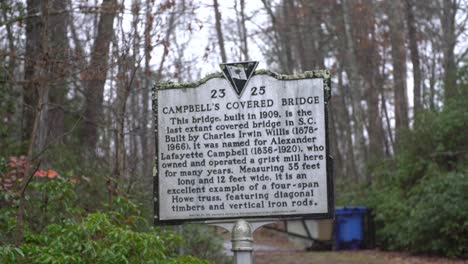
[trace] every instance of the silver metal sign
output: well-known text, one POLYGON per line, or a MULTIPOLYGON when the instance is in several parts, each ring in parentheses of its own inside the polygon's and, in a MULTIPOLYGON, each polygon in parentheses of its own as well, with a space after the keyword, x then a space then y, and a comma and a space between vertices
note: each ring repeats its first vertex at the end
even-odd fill
MULTIPOLYGON (((328 147, 327 124, 327 110, 330 87, 329 73, 325 71, 308 72, 298 76, 279 75, 264 70, 253 75, 241 93, 231 88, 229 81, 220 74, 208 77, 198 83, 186 84, 160 84, 154 91, 154 107, 157 130, 157 148, 155 184, 155 222, 160 223, 177 223, 186 221, 270 217, 287 218, 296 217, 319 218, 331 218, 333 214, 333 185, 328 147)), ((236 78, 243 78, 242 72, 234 72, 236 78)))

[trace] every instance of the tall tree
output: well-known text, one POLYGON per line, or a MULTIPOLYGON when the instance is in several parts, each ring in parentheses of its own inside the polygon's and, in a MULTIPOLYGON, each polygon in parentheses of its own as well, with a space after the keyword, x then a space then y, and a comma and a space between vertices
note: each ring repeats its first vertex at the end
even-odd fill
POLYGON ((163 74, 164 67, 166 66, 166 60, 169 54, 170 41, 172 33, 173 33, 176 27, 176 12, 174 11, 169 15, 168 20, 167 28, 166 29, 165 34, 163 37, 162 43, 164 47, 163 53, 159 63, 159 67, 158 68, 155 76, 157 81, 161 81, 163 74))
POLYGON ((284 53, 282 37, 280 33, 282 31, 280 22, 275 14, 272 6, 270 1, 262 0, 263 6, 266 11, 271 21, 271 30, 267 31, 263 29, 262 30, 265 34, 270 44, 269 46, 273 49, 271 56, 273 58, 268 58, 269 62, 273 62, 274 61, 278 63, 280 68, 282 72, 287 72, 288 65, 283 55, 284 53))
POLYGON ((357 153, 355 154, 357 163, 357 172, 355 181, 359 181, 359 176, 364 174, 364 164, 367 156, 366 143, 364 135, 364 113, 361 102, 362 98, 361 92, 362 82, 358 67, 358 59, 356 55, 356 49, 351 29, 352 28, 351 11, 350 5, 353 4, 348 1, 343 1, 341 5, 343 22, 344 34, 340 35, 342 39, 342 47, 345 58, 344 61, 344 68, 349 81, 351 91, 349 94, 351 100, 353 124, 354 135, 356 139, 356 147, 357 153))
POLYGON ((115 134, 115 151, 116 155, 114 171, 114 175, 115 179, 109 183, 109 187, 114 192, 117 188, 117 180, 122 180, 126 174, 126 160, 125 131, 124 133, 125 125, 125 117, 127 110, 127 100, 129 96, 136 69, 133 69, 132 64, 132 60, 129 56, 129 48, 122 51, 117 60, 118 64, 117 82, 116 85, 117 87, 115 104, 115 127, 116 125, 115 134))
POLYGON ((395 139, 397 146, 401 136, 401 130, 409 127, 408 108, 406 77, 407 68, 406 63, 405 34, 404 20, 400 19, 400 16, 403 12, 402 0, 397 0, 393 1, 389 1, 390 33, 392 50, 391 51, 392 56, 393 76, 394 99, 395 115, 395 139))
POLYGON ((405 0, 406 23, 408 30, 408 35, 411 58, 413 70, 413 110, 415 114, 422 108, 421 97, 422 86, 421 83, 421 75, 420 58, 417 39, 416 23, 414 14, 413 5, 413 0, 405 0))
POLYGON ((248 39, 246 23, 245 8, 245 0, 240 0, 239 6, 240 5, 239 9, 238 10, 237 0, 235 0, 234 9, 235 7, 236 12, 237 34, 239 35, 240 45, 240 60, 247 61, 249 60, 248 39))
POLYGON ((456 82, 457 74, 457 66, 455 58, 455 47, 457 42, 456 25, 456 16, 460 1, 456 0, 443 0, 441 8, 442 12, 439 12, 439 16, 441 25, 442 33, 443 52, 444 82, 444 100, 446 101, 456 96, 457 92, 457 86, 456 82))
POLYGON ((325 5, 323 1, 301 0, 301 9, 304 14, 300 17, 303 17, 303 21, 300 26, 300 33, 304 38, 304 53, 298 55, 302 61, 302 70, 323 69, 325 68, 324 62, 325 54, 325 46, 324 38, 325 38, 322 25, 325 22, 323 18, 327 5, 325 5))
MULTIPOLYGON (((381 57, 378 50, 378 44, 376 34, 376 18, 374 2, 370 0, 361 1, 361 6, 357 10, 353 21, 360 21, 359 25, 355 29, 357 41, 359 66, 360 72, 363 77, 365 84, 365 97, 367 106, 368 128, 369 148, 368 162, 374 164, 381 161, 384 151, 384 140, 382 120, 379 109, 379 97, 380 91, 379 87, 383 85, 382 76, 380 75, 379 68, 381 64, 381 57)), ((367 172, 367 183, 371 182, 371 175, 367 172)))
POLYGON ((37 15, 41 10, 41 1, 33 0, 27 0, 27 7, 26 30, 26 46, 25 51, 23 96, 24 107, 23 112, 24 119, 23 140, 28 140, 30 139, 34 124, 34 116, 36 112, 37 102, 37 91, 36 87, 38 83, 36 76, 37 71, 42 52, 42 44, 41 35, 44 25, 41 17, 37 15))
POLYGON ((224 38, 222 29, 221 18, 221 14, 219 9, 219 5, 217 0, 213 0, 213 4, 215 15, 215 27, 217 35, 219 48, 220 48, 220 53, 222 61, 223 62, 227 62, 226 52, 225 47, 224 38))
POLYGON ((85 144, 89 150, 94 151, 98 140, 98 130, 103 100, 104 85, 105 85, 108 68, 109 48, 112 38, 114 30, 113 27, 113 23, 117 10, 117 4, 116 0, 103 0, 100 9, 100 16, 98 24, 97 34, 92 49, 90 62, 83 74, 85 102, 83 137, 85 144))
POLYGON ((298 36, 297 31, 298 27, 296 18, 294 14, 296 9, 295 4, 291 1, 281 1, 281 4, 274 7, 272 5, 269 1, 262 0, 263 5, 266 10, 271 20, 272 26, 266 33, 269 39, 269 45, 272 52, 268 55, 270 60, 279 64, 280 71, 283 73, 290 74, 294 72, 298 65, 294 63, 294 59, 293 50, 298 48, 297 42, 293 37, 298 36))
POLYGON ((24 89, 24 95, 25 109, 24 113, 26 124, 24 136, 24 140, 29 140, 29 147, 28 152, 29 158, 32 158, 32 154, 45 148, 48 128, 49 90, 51 85, 47 84, 50 71, 49 32, 49 0, 43 0, 41 1, 28 1, 28 14, 26 34, 25 70, 24 75, 25 84, 24 89))
POLYGON ((48 115, 50 103, 49 96, 50 87, 46 80, 50 72, 50 67, 49 32, 48 24, 49 16, 49 0, 41 0, 41 21, 44 26, 40 35, 42 52, 40 52, 41 56, 35 72, 36 85, 35 86, 38 96, 37 108, 36 113, 36 118, 38 118, 38 123, 36 124, 36 130, 37 134, 35 138, 37 140, 31 140, 31 145, 34 146, 32 151, 36 152, 45 148, 48 128, 48 115))
POLYGON ((295 7, 293 1, 284 0, 282 4, 280 11, 282 16, 282 20, 280 26, 279 36, 280 36, 282 55, 284 58, 286 68, 283 68, 283 72, 290 74, 294 72, 294 64, 292 50, 292 43, 294 32, 295 31, 291 30, 291 25, 298 27, 294 22, 295 18, 294 11, 295 7))
POLYGON ((48 79, 50 83, 50 104, 48 116, 48 129, 47 142, 51 142, 58 143, 62 142, 62 135, 64 134, 65 126, 65 117, 64 104, 66 99, 66 95, 68 91, 68 82, 69 70, 68 63, 70 59, 69 54, 69 42, 67 34, 68 22, 68 12, 66 12, 66 1, 60 0, 51 0, 50 15, 48 22, 49 36, 50 64, 50 71, 48 79))
POLYGON ((352 138, 353 134, 350 115, 348 109, 348 104, 345 97, 349 97, 349 88, 350 87, 346 88, 343 83, 343 69, 338 69, 337 73, 338 81, 338 89, 339 93, 333 96, 338 98, 334 101, 336 102, 333 106, 337 111, 336 116, 341 118, 339 119, 337 118, 338 123, 337 127, 339 127, 341 132, 342 137, 337 137, 337 140, 341 138, 343 150, 345 148, 345 154, 346 158, 343 158, 344 163, 341 164, 342 170, 346 172, 347 178, 357 181, 359 180, 359 174, 358 167, 356 163, 356 159, 354 153, 353 142, 352 138))
POLYGON ((146 1, 145 26, 143 35, 144 33, 144 77, 142 93, 142 125, 140 137, 141 137, 141 148, 143 159, 143 175, 148 177, 152 175, 152 165, 153 161, 152 159, 154 151, 154 142, 153 137, 154 133, 150 133, 150 129, 153 119, 149 110, 149 104, 153 75, 150 66, 151 56, 151 52, 153 48, 151 34, 153 26, 154 18, 151 11, 153 6, 151 1, 146 1))

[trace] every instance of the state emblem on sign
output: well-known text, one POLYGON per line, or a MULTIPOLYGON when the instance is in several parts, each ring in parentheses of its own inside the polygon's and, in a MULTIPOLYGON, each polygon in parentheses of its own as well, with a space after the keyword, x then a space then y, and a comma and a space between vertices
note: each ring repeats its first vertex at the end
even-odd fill
POLYGON ((239 98, 240 98, 248 82, 252 76, 259 62, 255 61, 250 61, 246 62, 224 63, 220 65, 223 74, 230 84, 235 91, 239 98))

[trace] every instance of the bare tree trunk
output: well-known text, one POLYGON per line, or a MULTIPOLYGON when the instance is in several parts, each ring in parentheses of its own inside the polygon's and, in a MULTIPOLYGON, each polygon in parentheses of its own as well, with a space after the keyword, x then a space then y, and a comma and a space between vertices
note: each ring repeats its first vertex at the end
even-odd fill
POLYGON ((38 80, 36 80, 36 69, 41 57, 42 51, 42 46, 41 33, 43 30, 44 25, 40 16, 36 15, 41 12, 41 1, 35 0, 27 0, 27 13, 28 15, 26 19, 26 41, 25 58, 24 73, 23 100, 24 104, 23 113, 24 117, 23 140, 30 140, 34 124, 34 119, 38 96, 36 87, 38 80))
POLYGON ((246 26, 245 7, 245 0, 240 0, 240 12, 239 10, 240 16, 240 26, 241 48, 241 52, 243 56, 243 61, 248 61, 249 59, 248 40, 247 30, 246 26))
POLYGON ((63 138, 61 137, 65 131, 65 126, 64 122, 65 118, 64 105, 68 89, 67 84, 69 72, 68 70, 69 50, 67 31, 68 25, 68 14, 65 10, 68 2, 61 0, 52 0, 51 11, 52 14, 49 19, 48 27, 50 31, 50 48, 51 64, 49 77, 51 93, 50 94, 50 101, 48 125, 49 129, 47 137, 47 142, 53 141, 57 143, 62 143, 63 138))
POLYGON ((403 20, 400 19, 400 15, 403 11, 401 0, 390 1, 390 29, 392 52, 391 50, 392 57, 394 92, 395 114, 395 131, 396 129, 395 138, 397 147, 401 137, 401 130, 409 127, 407 92, 406 79, 406 73, 407 69, 406 64, 406 56, 403 20))
POLYGON ((141 179, 140 175, 142 175, 142 164, 143 160, 140 156, 139 145, 139 133, 137 133, 142 127, 141 122, 141 117, 138 110, 138 101, 139 95, 134 91, 141 89, 137 81, 132 86, 133 92, 130 93, 128 117, 126 121, 127 121, 127 127, 131 128, 128 134, 129 136, 129 151, 126 164, 128 175, 127 187, 126 194, 130 193, 133 187, 134 183, 139 181, 141 179))
MULTIPOLYGON (((47 129, 47 118, 49 91, 48 85, 44 84, 48 71, 48 31, 47 27, 48 21, 48 0, 44 0, 33 3, 28 1, 28 12, 35 12, 42 14, 39 16, 40 27, 35 29, 40 31, 30 36, 31 38, 29 44, 33 43, 38 44, 39 50, 36 50, 38 54, 37 61, 33 62, 32 68, 28 74, 25 73, 25 78, 29 77, 33 80, 28 88, 33 90, 38 95, 37 104, 34 109, 32 126, 31 127, 27 157, 28 162, 32 163, 35 152, 42 151, 45 147, 45 133, 47 129)), ((26 199, 25 193, 37 167, 35 169, 28 167, 25 172, 26 181, 24 183, 19 194, 20 198, 18 210, 16 217, 15 240, 15 245, 20 246, 23 238, 24 214, 26 199)), ((40 158, 38 163, 40 166, 40 158)), ((28 47, 32 49, 35 47, 28 47)), ((30 13, 36 15, 36 13, 30 13)))
POLYGON ((241 12, 241 22, 243 33, 243 44, 244 48, 243 50, 244 56, 244 60, 248 61, 249 59, 248 39, 247 27, 246 26, 245 7, 245 0, 240 0, 241 12))
POLYGON ((405 8, 406 10, 406 22, 408 29, 409 46, 411 54, 411 58, 413 69, 413 96, 414 94, 413 102, 414 106, 413 107, 413 111, 415 115, 422 107, 421 98, 422 85, 421 87, 421 74, 420 59, 417 40, 417 36, 412 0, 405 0, 406 4, 405 8))
POLYGON ((292 63, 292 57, 296 58, 297 62, 293 65, 287 65, 290 70, 295 66, 304 71, 306 68, 306 63, 307 59, 305 46, 308 46, 305 43, 305 37, 301 29, 303 27, 301 19, 298 16, 298 9, 305 7, 299 7, 295 5, 294 1, 284 1, 284 25, 287 25, 287 30, 285 27, 282 33, 285 37, 283 39, 287 41, 286 45, 293 47, 293 51, 286 50, 289 53, 293 53, 290 55, 287 54, 287 58, 286 58, 289 63, 292 63))
POLYGON ((261 0, 266 11, 271 20, 273 30, 272 31, 272 35, 273 35, 270 39, 272 43, 271 46, 273 47, 275 56, 276 56, 279 63, 280 68, 283 72, 287 72, 287 67, 288 69, 287 63, 283 55, 283 46, 282 35, 279 33, 283 30, 279 24, 278 20, 275 15, 272 7, 270 1, 265 0, 261 0))
POLYGON ((224 39, 223 34, 221 22, 221 14, 219 10, 218 0, 213 0, 215 15, 215 26, 217 34, 218 42, 219 45, 222 62, 227 62, 226 52, 224 43, 224 39))
MULTIPOLYGON (((125 177, 126 165, 125 137, 124 129, 125 125, 126 104, 129 94, 130 88, 125 77, 128 71, 128 58, 124 57, 120 61, 118 73, 118 77, 121 81, 117 85, 116 111, 116 140, 115 144, 116 148, 116 164, 114 174, 115 179, 122 179, 125 177)), ((117 185, 115 184, 114 191, 117 185)))
MULTIPOLYGON (((377 45, 375 23, 376 25, 374 6, 372 1, 365 1, 366 7, 356 13, 361 20, 360 27, 356 29, 359 42, 358 50, 361 73, 365 81, 365 98, 367 103, 368 131, 368 136, 369 142, 367 164, 371 166, 378 164, 382 160, 384 151, 384 140, 382 120, 379 109, 379 87, 383 86, 383 82, 379 72, 379 67, 381 63, 381 59, 377 45)), ((371 169, 366 174, 366 180, 369 185, 372 181, 371 169)))
POLYGON ((301 27, 301 33, 304 37, 305 47, 305 53, 304 57, 305 63, 303 70, 321 69, 325 68, 324 61, 324 54, 322 42, 324 37, 323 35, 321 14, 322 10, 318 6, 317 2, 312 0, 301 0, 303 8, 306 10, 307 14, 305 17, 305 23, 301 27))
POLYGON ((234 44, 239 47, 239 54, 234 54, 237 55, 238 55, 238 61, 243 61, 243 36, 240 15, 241 17, 240 11, 238 7, 238 1, 236 0, 234 0, 234 8, 236 15, 236 22, 237 32, 234 34, 238 36, 239 43, 237 43, 237 39, 234 39, 234 44))
POLYGON ((161 59, 159 65, 158 69, 156 73, 156 81, 161 81, 163 71, 167 56, 168 56, 169 52, 169 45, 171 38, 171 36, 176 27, 175 22, 175 16, 176 12, 172 12, 169 17, 169 21, 165 34, 163 43, 164 45, 164 51, 161 59))
POLYGON ((343 124, 342 129, 344 136, 343 138, 344 142, 344 146, 346 150, 346 162, 344 165, 346 169, 347 176, 355 181, 359 181, 359 175, 358 168, 356 164, 356 159, 354 153, 353 143, 352 136, 352 132, 350 115, 348 109, 345 98, 348 94, 344 91, 343 78, 343 73, 342 69, 339 69, 338 76, 338 84, 340 95, 336 95, 339 99, 341 107, 340 115, 343 119, 343 124))
POLYGON ((305 15, 303 19, 295 18, 296 22, 296 30, 295 30, 297 42, 297 55, 300 66, 301 71, 306 71, 314 69, 312 61, 315 59, 314 52, 316 38, 315 40, 312 35, 312 31, 315 31, 314 26, 311 22, 313 19, 313 15, 306 1, 301 1, 300 9, 304 10, 305 15))
POLYGON ((149 104, 151 88, 152 75, 150 65, 152 47, 151 32, 153 25, 153 18, 151 14, 152 5, 150 1, 146 1, 146 17, 144 35, 144 64, 145 62, 144 71, 144 86, 142 90, 142 124, 140 138, 141 136, 141 148, 143 160, 143 173, 144 179, 152 179, 152 173, 151 173, 153 161, 152 155, 154 148, 154 141, 149 140, 154 133, 149 132, 152 125, 152 116, 149 115, 149 104))
POLYGON ((103 94, 108 68, 109 48, 113 34, 113 23, 116 13, 117 5, 116 0, 103 0, 100 11, 101 13, 98 25, 98 32, 93 46, 90 63, 83 74, 85 88, 85 98, 86 102, 84 114, 85 122, 83 132, 83 137, 86 147, 92 152, 94 152, 98 139, 98 128, 101 117, 101 111, 103 100, 103 94))
MULTIPOLYGON (((139 133, 136 132, 142 128, 141 116, 139 118, 138 103, 139 94, 135 91, 141 91, 140 82, 135 82, 131 84, 131 88, 133 91, 130 95, 129 109, 130 109, 127 120, 127 127, 131 128, 131 132, 128 133, 129 137, 130 152, 126 164, 128 174, 127 193, 129 193, 133 187, 133 183, 138 181, 137 177, 142 174, 141 169, 139 172, 138 168, 142 168, 140 162, 141 160, 139 156, 138 145, 139 147, 138 141, 139 133)), ((141 22, 139 14, 141 10, 141 0, 134 0, 132 3, 132 25, 133 37, 132 54, 130 64, 131 62, 130 70, 136 74, 140 70, 136 69, 137 60, 141 61, 142 57, 140 55, 140 43, 141 41, 138 26, 141 22)))
POLYGON ((356 159, 357 163, 357 173, 355 181, 358 183, 360 175, 364 175, 364 167, 367 154, 366 151, 366 145, 364 135, 364 117, 361 102, 361 93, 360 89, 361 85, 361 79, 358 72, 358 62, 355 54, 356 50, 351 32, 351 26, 350 11, 348 6, 349 2, 345 0, 342 4, 342 9, 345 32, 345 37, 344 42, 346 46, 346 53, 345 68, 350 84, 352 90, 350 93, 352 102, 354 131, 356 139, 357 151, 356 159))
MULTIPOLYGON (((393 137, 392 128, 388 112, 386 99, 387 95, 385 92, 384 85, 380 85, 380 90, 379 88, 381 103, 381 110, 383 114, 385 121, 385 125, 387 129, 387 136, 385 136, 385 131, 384 126, 382 123, 383 132, 386 148, 386 156, 390 156, 395 147, 395 145, 393 137)), ((380 72, 380 76, 385 76, 386 74, 386 70, 385 64, 386 66, 386 61, 387 60, 383 59, 380 72)), ((384 46, 383 51, 383 56, 381 57, 385 58, 386 56, 386 49, 384 46)))
POLYGON ((234 3, 234 8, 236 12, 236 14, 237 34, 239 35, 239 61, 248 61, 249 59, 249 52, 247 31, 245 14, 245 0, 240 0, 240 9, 238 9, 237 4, 237 0, 235 0, 234 3))
POLYGON ((291 1, 287 0, 283 0, 282 8, 283 22, 279 33, 282 46, 282 52, 285 59, 286 64, 286 68, 283 69, 284 73, 289 74, 294 73, 294 66, 292 50, 291 48, 293 35, 291 33, 293 32, 290 30, 291 24, 294 24, 293 14, 292 14, 294 7, 291 1))
POLYGON ((454 52, 455 47, 456 43, 456 20, 455 22, 458 5, 457 0, 443 0, 442 10, 440 18, 442 27, 443 56, 444 78, 444 102, 450 99, 455 97, 457 94, 457 86, 456 82, 457 76, 457 71, 454 52))
POLYGON ((39 119, 37 129, 36 141, 33 144, 33 153, 46 147, 46 139, 49 128, 48 123, 49 101, 49 94, 50 86, 47 79, 50 73, 50 65, 49 35, 48 22, 49 4, 48 0, 41 0, 41 21, 44 26, 40 34, 42 52, 40 51, 41 56, 39 61, 35 70, 34 79, 38 81, 35 82, 35 86, 38 95, 37 110, 39 115, 39 119))
MULTIPOLYGON (((118 183, 124 180, 129 180, 128 175, 128 168, 126 144, 125 127, 132 128, 131 121, 127 119, 127 101, 129 101, 130 92, 134 85, 134 81, 136 74, 139 69, 141 60, 136 56, 139 53, 138 40, 139 39, 137 26, 139 22, 138 18, 139 8, 139 2, 133 2, 132 8, 133 12, 132 31, 133 29, 133 45, 126 45, 131 41, 126 39, 126 34, 122 31, 121 36, 124 47, 119 47, 119 43, 115 40, 113 43, 118 63, 116 99, 115 104, 116 132, 115 144, 116 148, 116 155, 114 173, 115 179, 109 183, 110 196, 117 191, 118 183)), ((130 151, 133 151, 131 146, 134 141, 135 135, 129 134, 130 151)), ((119 26, 123 21, 119 20, 119 26)))

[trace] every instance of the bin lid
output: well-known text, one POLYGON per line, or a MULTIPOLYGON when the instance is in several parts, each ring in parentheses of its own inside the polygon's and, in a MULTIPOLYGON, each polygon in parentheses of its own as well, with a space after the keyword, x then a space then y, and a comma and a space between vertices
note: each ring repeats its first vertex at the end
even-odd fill
POLYGON ((358 213, 363 213, 367 211, 367 207, 363 206, 345 206, 343 207, 336 207, 335 209, 335 213, 337 214, 341 214, 358 213))

